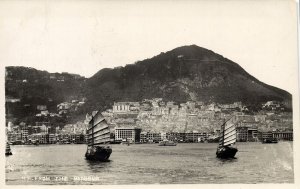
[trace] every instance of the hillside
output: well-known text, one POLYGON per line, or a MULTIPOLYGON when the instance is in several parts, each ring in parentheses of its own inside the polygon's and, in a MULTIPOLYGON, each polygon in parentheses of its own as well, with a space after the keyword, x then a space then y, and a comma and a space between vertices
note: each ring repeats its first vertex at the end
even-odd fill
POLYGON ((286 91, 267 85, 253 77, 237 64, 212 51, 193 45, 180 47, 146 60, 135 62, 137 63, 111 69, 103 69, 87 80, 86 96, 90 100, 89 104, 95 104, 95 107, 103 108, 108 107, 115 101, 139 101, 143 99, 159 97, 167 101, 184 102, 188 100, 197 100, 205 102, 230 103, 237 101, 241 101, 246 104, 254 104, 264 102, 268 100, 291 101, 291 95, 286 91))
POLYGON ((37 106, 40 105, 46 105, 48 110, 52 112, 57 112, 57 104, 58 104, 64 101, 69 101, 75 99, 82 98, 82 92, 85 78, 75 74, 63 73, 49 73, 45 71, 40 71, 32 68, 24 67, 6 67, 5 87, 6 105, 6 115, 8 120, 15 118, 20 119, 20 121, 32 120, 37 121, 31 117, 33 117, 38 113, 37 106), (21 101, 17 103, 10 103, 8 99, 18 99, 21 101))
POLYGON ((228 59, 210 50, 193 45, 180 47, 145 60, 121 67, 110 69, 106 68, 99 71, 93 76, 87 79, 78 75, 66 73, 50 73, 26 67, 6 67, 5 88, 6 99, 16 98, 21 100, 17 103, 6 103, 6 115, 8 120, 16 118, 20 120, 31 120, 37 112, 36 107, 40 104, 47 105, 48 110, 52 112, 57 111, 57 104, 64 102, 86 97, 86 103, 67 119, 64 119, 65 122, 72 122, 83 119, 85 114, 94 110, 104 110, 110 108, 115 101, 141 101, 144 99, 161 98, 165 101, 184 102, 189 100, 200 101, 207 103, 215 102, 218 103, 229 103, 240 101, 247 105, 253 105, 272 100, 290 102, 292 98, 291 94, 283 90, 266 84, 258 80, 246 72, 242 67, 228 59))

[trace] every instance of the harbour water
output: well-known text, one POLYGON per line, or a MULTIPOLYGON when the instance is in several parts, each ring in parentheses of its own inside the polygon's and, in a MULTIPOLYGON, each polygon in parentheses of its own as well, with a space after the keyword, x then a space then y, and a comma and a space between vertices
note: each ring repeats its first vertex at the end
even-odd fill
POLYGON ((246 143, 238 143, 237 146, 239 150, 236 155, 236 159, 228 160, 220 160, 216 158, 216 143, 198 143, 186 144, 180 143, 176 146, 162 147, 155 144, 112 145, 113 152, 109 162, 90 162, 84 159, 84 155, 86 151, 86 145, 77 145, 73 144, 63 145, 15 146, 11 146, 13 155, 6 157, 6 184, 10 185, 47 184, 124 184, 205 184, 254 183, 294 183, 293 158, 293 142, 280 142, 276 144, 246 143))

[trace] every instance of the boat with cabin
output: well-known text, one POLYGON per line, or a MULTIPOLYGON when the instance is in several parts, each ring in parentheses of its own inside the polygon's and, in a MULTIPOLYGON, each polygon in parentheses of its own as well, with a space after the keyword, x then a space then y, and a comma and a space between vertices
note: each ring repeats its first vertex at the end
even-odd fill
POLYGON ((233 146, 236 142, 236 123, 235 125, 236 118, 237 117, 233 116, 222 124, 221 127, 221 135, 219 141, 219 146, 218 146, 216 154, 218 158, 226 159, 230 158, 234 158, 234 157, 238 150, 237 148, 233 146))
POLYGON ((175 146, 178 144, 172 141, 166 140, 164 140, 159 142, 159 146, 175 146))
POLYGON ((272 138, 274 137, 270 138, 266 138, 262 140, 262 143, 278 143, 278 139, 276 138, 272 138))
POLYGON ((108 161, 109 158, 112 152, 112 149, 110 145, 110 131, 107 122, 101 113, 99 111, 94 115, 92 115, 92 117, 90 121, 89 120, 89 125, 87 129, 87 133, 88 143, 87 150, 85 154, 85 156, 87 160, 98 161, 108 161))

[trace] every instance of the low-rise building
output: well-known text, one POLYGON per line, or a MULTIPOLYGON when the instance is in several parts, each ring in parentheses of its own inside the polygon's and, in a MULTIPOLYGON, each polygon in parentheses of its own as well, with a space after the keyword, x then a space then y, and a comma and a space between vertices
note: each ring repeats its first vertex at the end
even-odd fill
POLYGON ((237 128, 237 141, 240 142, 245 142, 252 141, 250 142, 258 141, 258 132, 257 127, 240 126, 238 127, 237 128))
POLYGON ((140 137, 141 129, 137 128, 129 127, 125 128, 127 127, 123 127, 121 128, 116 128, 115 131, 115 141, 127 141, 136 142, 140 142, 140 137))
POLYGON ((272 132, 272 136, 273 138, 277 138, 279 140, 284 140, 293 141, 293 132, 286 132, 274 131, 276 132, 272 132))

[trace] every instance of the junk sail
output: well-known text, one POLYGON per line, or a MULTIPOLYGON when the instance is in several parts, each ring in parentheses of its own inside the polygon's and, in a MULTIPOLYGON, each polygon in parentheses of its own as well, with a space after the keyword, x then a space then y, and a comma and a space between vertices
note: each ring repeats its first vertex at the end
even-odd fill
POLYGON ((216 153, 217 157, 222 158, 233 158, 238 150, 235 148, 230 145, 232 145, 236 143, 236 125, 237 119, 235 115, 228 120, 224 122, 221 126, 221 134, 219 142, 219 145, 216 153))
POLYGON ((96 113, 95 117, 93 117, 89 124, 89 127, 87 131, 88 139, 88 146, 92 146, 95 145, 109 143, 110 141, 110 131, 108 127, 108 125, 106 121, 102 115, 98 117, 96 113))
POLYGON ((231 145, 236 143, 236 129, 235 124, 234 124, 230 122, 225 122, 227 123, 223 124, 222 129, 221 131, 222 135, 220 138, 220 140, 219 145, 222 146, 226 146, 231 145))
POLYGON ((86 159, 90 160, 103 161, 107 161, 111 155, 112 151, 111 147, 105 144, 111 143, 110 142, 110 132, 109 127, 105 119, 101 113, 97 112, 91 119, 89 122, 89 125, 87 131, 88 141, 88 146, 87 151, 85 155, 86 159))

